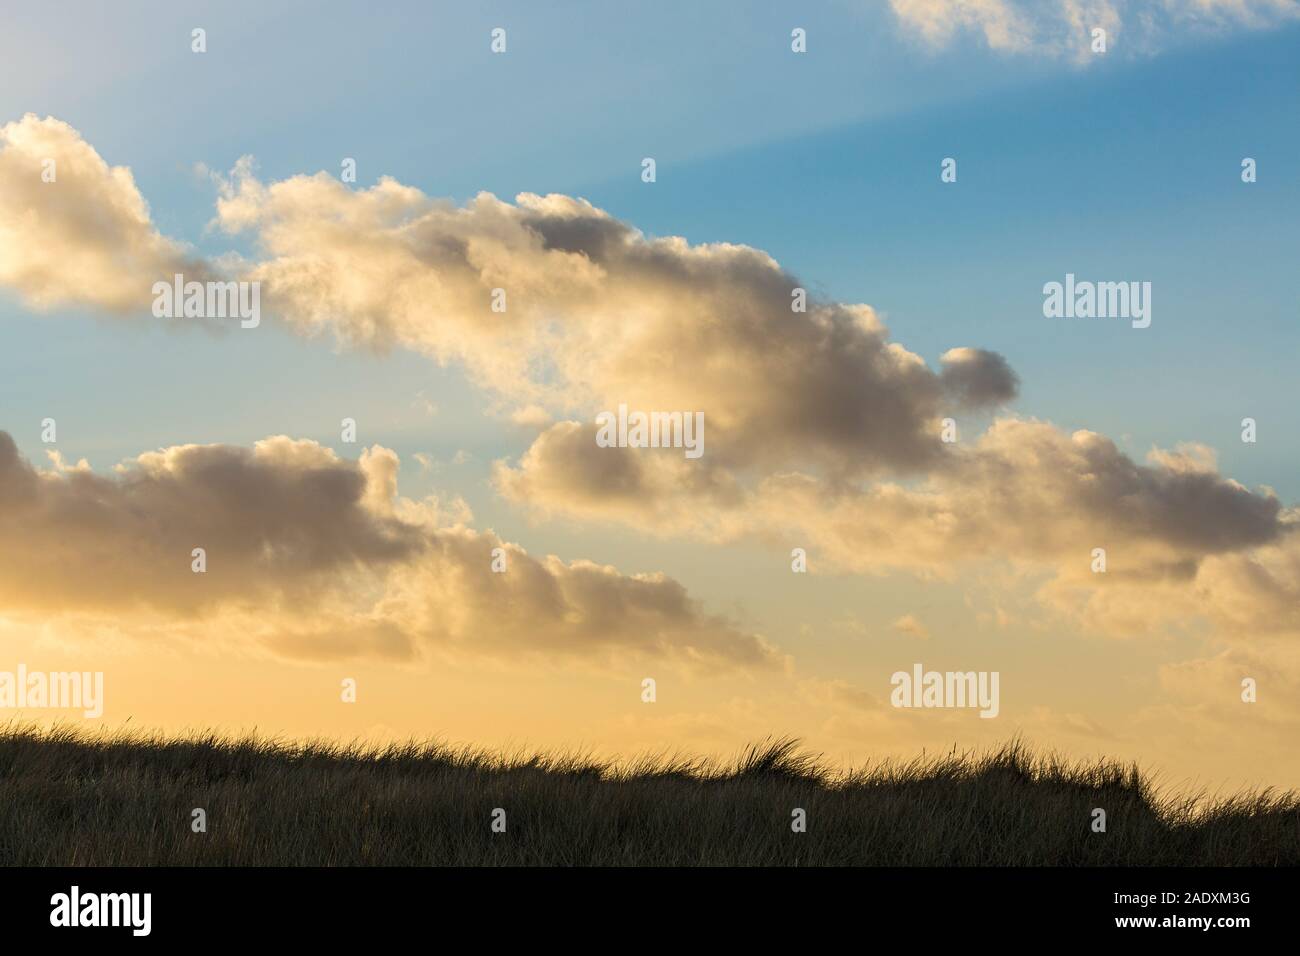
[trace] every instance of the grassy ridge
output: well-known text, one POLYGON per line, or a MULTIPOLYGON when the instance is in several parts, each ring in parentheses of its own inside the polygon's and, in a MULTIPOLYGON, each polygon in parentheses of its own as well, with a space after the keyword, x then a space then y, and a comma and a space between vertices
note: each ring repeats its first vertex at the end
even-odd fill
POLYGON ((0 865, 1272 865, 1300 863, 1300 795, 1262 792, 1209 802, 1161 798, 1136 768, 1112 763, 1072 764, 1034 753, 1017 741, 991 753, 928 757, 847 773, 831 772, 787 739, 753 746, 727 767, 691 758, 659 757, 616 766, 562 754, 509 758, 430 743, 371 748, 217 737, 89 736, 73 730, 0 729, 0 865), (1107 833, 1092 833, 1093 808, 1106 809, 1107 833), (206 810, 207 833, 191 831, 193 808, 206 810), (806 810, 807 831, 796 834, 791 827, 793 809, 806 810), (491 832, 493 809, 506 810, 506 833, 491 832))

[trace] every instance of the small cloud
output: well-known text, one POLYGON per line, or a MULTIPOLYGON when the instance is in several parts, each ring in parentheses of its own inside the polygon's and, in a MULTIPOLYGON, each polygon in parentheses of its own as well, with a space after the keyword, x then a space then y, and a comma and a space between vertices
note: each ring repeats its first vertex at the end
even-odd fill
POLYGON ((513 424, 529 428, 543 429, 552 423, 552 416, 543 408, 535 404, 531 404, 514 410, 509 417, 513 424))
POLYGON ((430 417, 436 415, 438 411, 438 406, 427 398, 421 390, 412 402, 412 406, 430 417))
POLYGON ((80 472, 90 472, 91 468, 87 460, 81 457, 75 465, 68 465, 60 451, 47 449, 46 454, 52 465, 54 472, 62 474, 80 472))
POLYGON ((906 614, 893 622, 892 627, 898 632, 908 636, 920 639, 928 639, 930 635, 927 628, 912 614, 906 614))

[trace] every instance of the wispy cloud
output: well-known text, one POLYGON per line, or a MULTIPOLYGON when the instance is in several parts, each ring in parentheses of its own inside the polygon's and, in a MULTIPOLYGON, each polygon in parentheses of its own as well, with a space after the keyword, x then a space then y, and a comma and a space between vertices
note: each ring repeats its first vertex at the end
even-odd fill
POLYGON ((1190 37, 1210 35, 1236 30, 1272 27, 1300 17, 1300 4, 1293 0, 889 0, 901 25, 931 47, 945 48, 962 36, 976 37, 992 50, 1011 54, 1071 59, 1084 64, 1092 58, 1092 30, 1106 30, 1108 51, 1123 55, 1150 53, 1190 37))

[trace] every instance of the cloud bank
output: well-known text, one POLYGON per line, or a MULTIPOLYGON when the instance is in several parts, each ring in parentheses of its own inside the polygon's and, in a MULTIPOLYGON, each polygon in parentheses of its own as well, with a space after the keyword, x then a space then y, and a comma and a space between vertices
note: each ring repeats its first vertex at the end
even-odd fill
POLYGON ((453 523, 434 501, 414 502, 397 495, 397 455, 377 445, 350 462, 314 442, 273 436, 252 446, 185 445, 142 454, 106 478, 84 467, 39 470, 20 457, 11 436, 0 431, 0 603, 6 613, 99 618, 208 624, 211 636, 254 631, 273 650, 293 656, 420 658, 432 652, 507 656, 536 654, 606 664, 647 656, 716 669, 774 667, 782 661, 770 643, 702 610, 679 583, 661 574, 627 575, 593 562, 534 557, 493 534, 453 523), (206 571, 193 571, 194 548, 205 549, 206 571), (504 573, 491 569, 504 559, 504 573))
MULTIPOLYGON (((516 421, 540 430, 518 460, 497 463, 493 479, 503 496, 539 514, 622 524, 651 533, 815 549, 817 568, 862 574, 896 570, 941 576, 973 562, 1004 562, 1049 572, 1041 596, 1107 630, 1141 630, 1157 619, 1206 614, 1234 628, 1249 626, 1253 608, 1282 607, 1298 586, 1293 514, 1267 489, 1250 490, 1219 473, 1209 450, 1194 445, 1135 461, 1102 436, 1000 412, 1017 395, 1018 377, 1002 355, 967 345, 946 350, 935 368, 897 342, 869 305, 807 299, 800 282, 760 249, 725 243, 694 245, 679 237, 650 237, 579 198, 522 194, 512 204, 484 192, 461 207, 390 179, 356 190, 323 173, 264 184, 247 159, 219 183, 215 225, 229 234, 250 234, 257 252, 242 276, 263 283, 263 304, 302 335, 328 334, 355 348, 408 349, 464 366, 516 421), (594 415, 618 407, 704 412, 708 432, 706 457, 596 445, 594 415), (943 441, 946 418, 973 434, 943 441), (1106 574, 1091 569, 1095 548, 1107 550, 1106 574), (975 425, 997 415, 981 435, 975 425)), ((260 480, 274 509, 206 529, 177 510, 159 525, 202 533, 242 554, 244 572, 224 569, 203 584, 176 581, 164 597, 181 607, 263 586, 247 569, 270 562, 276 596, 316 582, 388 569, 384 593, 401 596, 402 639, 443 626, 415 615, 418 589, 401 587, 422 562, 439 561, 474 603, 484 582, 457 570, 492 539, 474 532, 423 531, 371 504, 316 532, 292 523, 295 499, 314 516, 333 512, 316 495, 392 498, 370 471, 389 459, 377 450, 355 466, 315 464, 305 473, 276 471, 273 462, 315 461, 325 451, 274 439, 251 453, 173 448, 165 454, 207 480, 177 484, 168 464, 146 455, 94 502, 148 493, 150 508, 183 493, 219 501, 222 488, 260 480)), ((88 301, 119 311, 176 265, 181 245, 157 234, 127 170, 110 168, 67 124, 28 117, 5 128, 0 163, 4 242, 15 248, 63 251, 32 256, 0 277, 33 302, 88 301), (44 153, 67 158, 73 179, 42 184, 36 159, 44 153), (116 277, 102 290, 95 279, 105 269, 116 277)), ((662 644, 742 660, 765 658, 758 644, 670 607, 676 584, 644 580, 629 585, 593 565, 536 562, 538 587, 517 597, 543 621, 601 621, 604 598, 651 633, 650 612, 680 625, 662 644), (580 596, 596 604, 561 611, 580 596)), ((134 581, 83 574, 87 595, 140 595, 154 547, 169 560, 185 541, 151 539, 141 518, 130 530, 146 542, 134 581)), ((128 525, 148 507, 101 512, 69 497, 94 518, 89 527, 128 525)), ((582 639, 637 643, 633 631, 603 624, 582 639)), ((543 639, 564 646, 570 633, 557 625, 543 639)), ((12 479, 25 495, 47 481, 12 479)), ((64 474, 67 488, 103 480, 64 474)))

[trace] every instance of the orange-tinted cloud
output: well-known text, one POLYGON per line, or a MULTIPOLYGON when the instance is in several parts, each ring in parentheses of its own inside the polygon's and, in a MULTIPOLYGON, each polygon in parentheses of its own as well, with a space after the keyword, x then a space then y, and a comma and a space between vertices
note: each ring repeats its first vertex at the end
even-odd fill
POLYGON ((147 205, 127 167, 110 167, 73 127, 58 120, 30 115, 0 127, 0 284, 14 289, 29 303, 41 309, 69 305, 86 305, 117 313, 136 312, 146 314, 152 301, 152 284, 177 272, 201 273, 205 268, 178 243, 161 235, 152 223, 147 205))
POLYGON ((626 575, 589 561, 536 558, 493 534, 450 523, 434 502, 414 502, 397 495, 395 454, 376 445, 351 462, 315 443, 274 436, 250 447, 183 445, 141 455, 107 478, 87 469, 38 470, 21 458, 9 434, 0 432, 0 609, 7 613, 97 615, 126 620, 137 614, 147 629, 169 620, 187 627, 213 620, 213 633, 258 631, 275 650, 301 657, 374 656, 412 658, 431 651, 510 656, 534 654, 606 663, 625 656, 670 659, 710 668, 772 667, 781 659, 765 640, 703 610, 679 583, 661 574, 626 575), (193 571, 194 548, 205 549, 206 571, 193 571))

